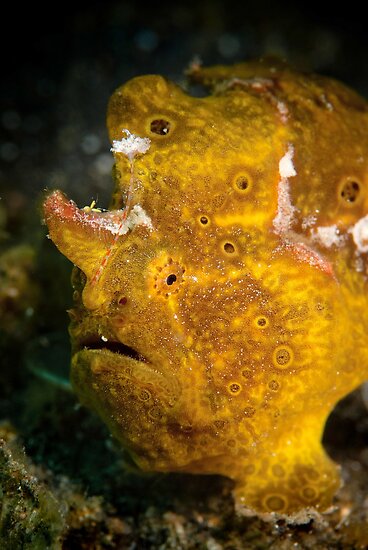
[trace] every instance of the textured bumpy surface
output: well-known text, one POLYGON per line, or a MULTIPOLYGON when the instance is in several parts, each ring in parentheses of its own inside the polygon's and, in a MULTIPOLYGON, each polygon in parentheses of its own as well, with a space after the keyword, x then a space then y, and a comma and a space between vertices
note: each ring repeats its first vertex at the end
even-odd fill
POLYGON ((234 494, 238 507, 269 517, 287 517, 299 521, 316 511, 327 510, 340 484, 338 469, 320 445, 325 421, 336 402, 368 378, 367 324, 368 181, 368 105, 351 90, 331 79, 300 74, 278 64, 257 62, 226 67, 191 67, 190 77, 211 89, 211 96, 195 99, 160 76, 136 77, 114 92, 108 109, 108 125, 115 161, 114 176, 116 184, 110 211, 102 212, 92 206, 81 209, 57 190, 45 198, 44 215, 52 241, 75 265, 73 280, 75 305, 71 311, 70 331, 73 345, 72 382, 82 402, 97 411, 141 468, 148 470, 223 474, 235 480, 234 494))

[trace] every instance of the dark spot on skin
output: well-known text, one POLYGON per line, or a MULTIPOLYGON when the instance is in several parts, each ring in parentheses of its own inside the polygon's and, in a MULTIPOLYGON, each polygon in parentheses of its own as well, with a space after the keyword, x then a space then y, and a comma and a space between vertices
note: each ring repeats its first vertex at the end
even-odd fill
POLYGON ((231 383, 228 388, 230 392, 230 393, 234 394, 238 394, 241 390, 241 385, 237 383, 231 383))
POLYGON ((261 328, 265 328, 268 324, 268 321, 266 317, 258 317, 256 321, 257 326, 261 328))
POLYGON ((166 281, 167 285, 171 286, 177 279, 176 275, 175 274, 171 274, 167 277, 166 281))
POLYGON ((249 181, 247 177, 245 176, 239 176, 236 180, 236 182, 235 183, 237 188, 242 191, 248 189, 249 185, 249 181))
POLYGON ((201 224, 206 225, 208 222, 208 218, 205 216, 201 216, 200 221, 201 224))
POLYGON ((120 298, 118 302, 119 305, 122 306, 126 304, 127 302, 127 298, 124 296, 120 298))
POLYGON ((224 250, 226 253, 231 254, 235 252, 235 248, 233 244, 227 242, 227 243, 224 244, 224 250))
POLYGON ((360 186, 358 182, 350 179, 346 181, 341 190, 340 193, 341 198, 346 202, 351 204, 352 203, 356 202, 360 192, 360 186))

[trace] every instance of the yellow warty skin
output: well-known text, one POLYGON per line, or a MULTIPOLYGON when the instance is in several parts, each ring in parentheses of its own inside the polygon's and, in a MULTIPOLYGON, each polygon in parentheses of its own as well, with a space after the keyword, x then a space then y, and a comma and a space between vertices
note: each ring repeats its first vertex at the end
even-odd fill
POLYGON ((367 326, 368 174, 368 107, 364 100, 335 80, 296 73, 287 67, 269 62, 255 62, 227 67, 192 68, 190 77, 211 89, 211 96, 195 98, 160 76, 136 77, 117 90, 110 100, 107 119, 111 142, 129 139, 128 133, 151 140, 147 152, 128 155, 115 150, 115 189, 109 213, 90 208, 80 209, 57 190, 45 199, 44 216, 55 245, 77 266, 73 274, 75 305, 71 312, 72 382, 81 402, 97 412, 143 470, 222 474, 235 480, 234 494, 237 506, 267 517, 299 518, 329 508, 340 485, 338 468, 320 445, 325 422, 337 402, 368 378, 367 326), (146 215, 119 233, 125 202, 130 201, 129 211, 146 215))

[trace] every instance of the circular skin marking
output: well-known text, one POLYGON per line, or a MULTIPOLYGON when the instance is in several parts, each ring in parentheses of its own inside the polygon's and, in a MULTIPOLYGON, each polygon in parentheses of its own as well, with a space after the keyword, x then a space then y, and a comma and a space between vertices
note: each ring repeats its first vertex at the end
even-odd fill
POLYGON ((227 389, 230 394, 235 396, 240 394, 242 390, 242 385, 237 382, 233 382, 229 384, 227 389))
POLYGON ((242 194, 248 193, 250 190, 252 186, 252 181, 248 174, 239 174, 234 178, 233 182, 233 186, 236 191, 242 194))
POLYGON ((268 384, 269 389, 273 391, 278 391, 280 387, 280 386, 279 382, 275 380, 271 380, 268 384))
POLYGON ((284 369, 288 368, 292 365, 294 356, 292 349, 286 345, 281 345, 276 348, 273 354, 273 360, 274 366, 280 369, 284 369))
POLYGON ((342 181, 339 187, 338 192, 338 196, 339 200, 343 202, 344 206, 353 207, 360 203, 362 198, 362 188, 361 184, 357 178, 352 177, 348 177, 342 181))
POLYGON ((266 508, 270 511, 275 512, 282 512, 287 509, 287 499, 282 496, 275 494, 267 496, 264 500, 264 504, 266 508))
POLYGON ((255 320, 255 324, 257 328, 262 329, 264 329, 268 327, 269 325, 269 320, 264 316, 258 316, 255 320))
POLYGON ((231 243, 230 242, 226 242, 225 244, 224 242, 223 248, 225 252, 225 253, 230 254, 234 254, 235 250, 235 246, 231 243))
POLYGON ((315 488, 311 487, 304 487, 301 493, 302 497, 303 498, 308 501, 314 500, 318 494, 315 488))
POLYGON ((142 389, 138 395, 138 399, 141 401, 145 402, 150 400, 152 396, 150 392, 148 390, 144 389, 142 389))

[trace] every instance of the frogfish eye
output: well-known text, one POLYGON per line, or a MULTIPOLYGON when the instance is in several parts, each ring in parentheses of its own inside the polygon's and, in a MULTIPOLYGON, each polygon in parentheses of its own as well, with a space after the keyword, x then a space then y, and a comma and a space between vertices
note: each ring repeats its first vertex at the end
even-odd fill
POLYGON ((152 121, 151 122, 150 127, 150 131, 153 133, 160 135, 166 135, 169 133, 171 125, 169 121, 162 119, 156 119, 152 121))

